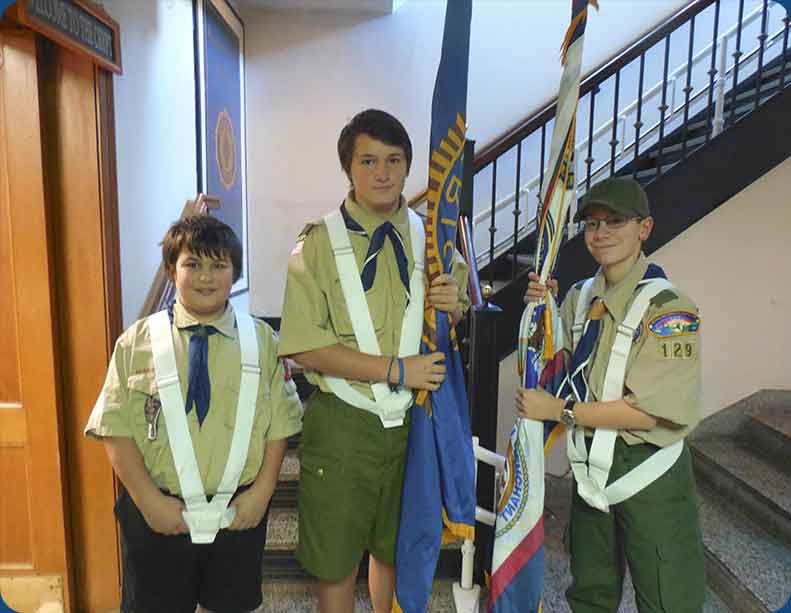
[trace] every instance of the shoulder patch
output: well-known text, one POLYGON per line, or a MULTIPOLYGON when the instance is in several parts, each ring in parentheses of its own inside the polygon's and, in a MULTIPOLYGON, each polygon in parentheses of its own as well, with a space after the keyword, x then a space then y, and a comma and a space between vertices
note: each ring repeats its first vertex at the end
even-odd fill
POLYGON ((669 302, 675 300, 680 297, 677 293, 669 289, 665 289, 659 293, 651 299, 650 304, 655 307, 660 308, 669 302))
POLYGON ((694 334, 698 332, 700 324, 700 319, 697 314, 687 311, 675 311, 662 314, 654 318, 649 322, 648 327, 651 333, 655 336, 661 338, 665 338, 687 334, 694 334))

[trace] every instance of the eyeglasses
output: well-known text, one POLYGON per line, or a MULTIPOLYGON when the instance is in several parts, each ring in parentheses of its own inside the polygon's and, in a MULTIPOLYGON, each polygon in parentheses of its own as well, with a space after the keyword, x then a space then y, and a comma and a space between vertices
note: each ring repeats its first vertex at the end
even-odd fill
POLYGON ((600 220, 591 218, 585 219, 582 222, 585 232, 592 233, 601 230, 606 230, 616 231, 622 228, 631 221, 641 221, 642 218, 636 217, 614 216, 607 219, 600 220))

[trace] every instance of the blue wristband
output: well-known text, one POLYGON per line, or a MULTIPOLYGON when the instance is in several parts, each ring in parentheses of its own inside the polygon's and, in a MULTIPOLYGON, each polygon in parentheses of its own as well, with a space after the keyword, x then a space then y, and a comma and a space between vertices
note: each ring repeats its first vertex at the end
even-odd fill
POLYGON ((399 371, 399 375, 398 386, 403 388, 404 384, 404 360, 400 357, 396 360, 398 360, 399 371))

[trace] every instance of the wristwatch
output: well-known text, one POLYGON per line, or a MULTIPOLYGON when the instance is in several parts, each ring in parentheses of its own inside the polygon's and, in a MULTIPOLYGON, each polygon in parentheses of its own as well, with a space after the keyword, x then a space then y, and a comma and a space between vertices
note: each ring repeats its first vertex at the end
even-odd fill
POLYGON ((570 399, 566 401, 566 402, 564 407, 561 412, 560 417, 560 422, 568 428, 574 428, 576 424, 576 417, 574 412, 575 400, 570 399))

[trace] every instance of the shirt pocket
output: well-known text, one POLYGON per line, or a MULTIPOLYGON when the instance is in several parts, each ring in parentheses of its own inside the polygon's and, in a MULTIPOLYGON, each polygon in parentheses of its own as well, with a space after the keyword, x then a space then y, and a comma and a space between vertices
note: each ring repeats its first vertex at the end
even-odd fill
MULTIPOLYGON (((339 279, 335 279, 330 287, 329 305, 333 328, 340 340, 351 340, 356 338, 343 290, 339 279)), ((390 307, 382 290, 375 285, 365 294, 369 313, 378 338, 384 330, 388 311, 390 307)))
POLYGON ((131 424, 133 436, 140 448, 149 471, 158 461, 167 446, 167 434, 163 412, 156 382, 152 376, 147 374, 130 375, 127 380, 127 384, 131 414, 131 424), (153 440, 149 435, 153 435, 153 440))

